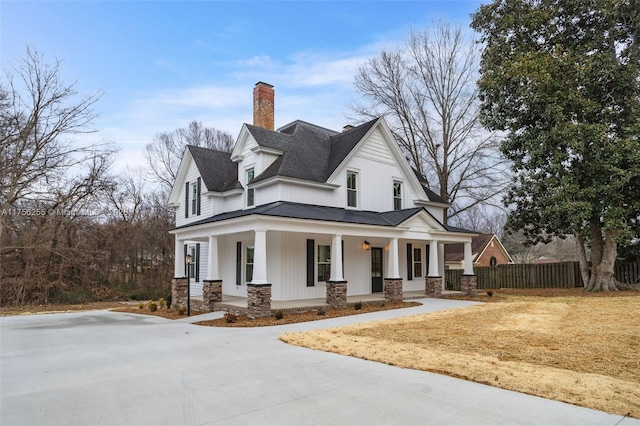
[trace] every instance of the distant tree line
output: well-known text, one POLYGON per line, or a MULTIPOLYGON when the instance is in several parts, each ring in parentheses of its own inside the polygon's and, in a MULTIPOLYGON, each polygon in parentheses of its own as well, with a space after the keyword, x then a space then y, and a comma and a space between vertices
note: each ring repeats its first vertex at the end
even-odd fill
POLYGON ((229 149, 233 141, 230 135, 193 122, 184 129, 158 134, 147 147, 148 168, 115 172, 111 164, 117 151, 110 143, 86 143, 86 135, 95 132, 91 125, 96 116, 94 108, 102 93, 79 96, 74 87, 61 81, 59 60, 49 65, 38 51, 28 48, 26 54, 14 68, 5 71, 0 83, 0 305, 63 303, 83 303, 89 301, 167 297, 170 292, 170 284, 173 273, 173 240, 167 231, 174 226, 174 211, 166 205, 171 181, 186 143, 229 149))

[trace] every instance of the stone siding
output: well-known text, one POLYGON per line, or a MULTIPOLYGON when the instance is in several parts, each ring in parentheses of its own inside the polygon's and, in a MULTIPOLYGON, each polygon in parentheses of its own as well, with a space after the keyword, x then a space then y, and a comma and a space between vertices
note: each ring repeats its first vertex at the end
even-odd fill
POLYGON ((392 301, 403 301, 403 293, 402 289, 403 281, 402 279, 384 279, 384 289, 385 299, 392 301))
POLYGON ((267 317, 271 315, 271 284, 255 284, 247 283, 247 315, 251 318, 267 317))
POLYGON ((187 306, 187 294, 188 286, 186 277, 183 278, 174 278, 172 281, 172 288, 171 293, 172 297, 171 304, 171 308, 176 309, 180 306, 187 306))
POLYGON ((470 296, 477 296, 477 279, 476 275, 462 275, 461 280, 461 291, 466 294, 470 296))
POLYGON ((326 284, 326 304, 331 308, 342 308, 347 306, 347 281, 327 281, 326 284))
POLYGON ((425 293, 427 297, 437 298, 441 297, 442 291, 442 277, 425 277, 425 293))
POLYGON ((206 306, 211 306, 213 303, 222 301, 222 280, 203 280, 203 301, 206 306))

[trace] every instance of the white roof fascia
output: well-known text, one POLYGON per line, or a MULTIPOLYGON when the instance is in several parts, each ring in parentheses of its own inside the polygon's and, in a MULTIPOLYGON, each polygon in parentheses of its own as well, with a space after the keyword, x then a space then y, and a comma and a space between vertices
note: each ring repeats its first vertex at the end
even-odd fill
POLYGON ((293 178, 279 176, 275 176, 267 179, 252 183, 247 186, 250 188, 258 188, 267 186, 278 183, 290 183, 302 186, 308 186, 323 189, 334 190, 340 187, 340 185, 326 183, 324 182, 317 182, 293 178))
POLYGON ((237 139, 230 157, 233 162, 237 162, 241 161, 244 157, 243 153, 245 144, 248 137, 250 133, 248 129, 246 124, 243 124, 237 139))
POLYGON ((177 207, 180 201, 179 196, 181 190, 189 167, 193 159, 189 150, 186 146, 176 175, 176 177, 170 195, 169 194, 168 204, 173 207, 177 207))

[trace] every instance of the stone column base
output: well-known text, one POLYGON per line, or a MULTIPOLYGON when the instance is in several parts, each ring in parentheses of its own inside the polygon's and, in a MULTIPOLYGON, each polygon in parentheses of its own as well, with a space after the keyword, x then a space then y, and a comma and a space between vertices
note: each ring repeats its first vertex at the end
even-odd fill
POLYGON ((326 281, 326 303, 329 307, 334 308, 342 308, 347 306, 347 281, 326 281))
POLYGON ((385 299, 391 301, 403 301, 403 293, 402 288, 403 280, 400 278, 384 278, 384 289, 385 299))
POLYGON ((188 285, 186 277, 177 277, 172 280, 171 299, 171 307, 176 309, 180 306, 186 306, 187 302, 187 297, 188 285))
POLYGON ((206 306, 210 306, 213 302, 222 302, 222 280, 203 280, 203 301, 206 306))
POLYGON ((442 277, 431 277, 429 276, 425 278, 425 292, 426 296, 430 297, 437 298, 441 297, 442 291, 442 277))
POLYGON ((463 274, 461 278, 461 291, 465 293, 466 295, 474 297, 477 296, 477 277, 474 275, 465 275, 463 274))
POLYGON ((247 315, 251 318, 266 317, 271 315, 271 284, 257 284, 247 283, 247 305, 248 311, 247 315))

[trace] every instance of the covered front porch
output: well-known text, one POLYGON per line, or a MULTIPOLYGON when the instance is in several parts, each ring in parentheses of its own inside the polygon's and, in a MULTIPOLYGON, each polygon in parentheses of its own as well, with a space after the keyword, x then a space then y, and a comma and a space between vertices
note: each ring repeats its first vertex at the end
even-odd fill
POLYGON ((201 294, 191 292, 191 297, 202 295, 204 305, 228 304, 237 308, 246 308, 250 316, 266 316, 273 311, 318 306, 340 307, 360 301, 401 300, 408 297, 438 297, 445 291, 444 274, 444 245, 450 243, 465 243, 465 276, 473 276, 471 253, 471 235, 468 231, 447 229, 423 209, 410 209, 380 218, 380 214, 338 211, 342 215, 332 220, 308 219, 274 216, 252 216, 211 222, 173 231, 176 239, 174 293, 175 303, 184 303, 189 278, 179 275, 186 270, 183 262, 189 246, 195 245, 194 252, 198 258, 195 277, 201 276, 201 294))
MULTIPOLYGON (((271 312, 281 310, 285 313, 299 312, 319 309, 328 307, 325 298, 315 298, 311 299, 306 299, 283 301, 271 301, 271 312)), ((221 302, 214 302, 210 308, 213 311, 222 311, 245 312, 247 309, 247 298, 238 296, 227 295, 223 294, 221 302)), ((387 301, 382 293, 374 293, 372 294, 347 296, 347 305, 351 306, 358 302, 367 303, 382 303, 387 301)), ((424 291, 407 291, 403 293, 403 300, 408 300, 421 299, 426 297, 424 291)), ((462 291, 455 291, 443 290, 442 296, 464 295, 462 291)), ((203 304, 203 297, 193 297, 195 303, 203 304)))

